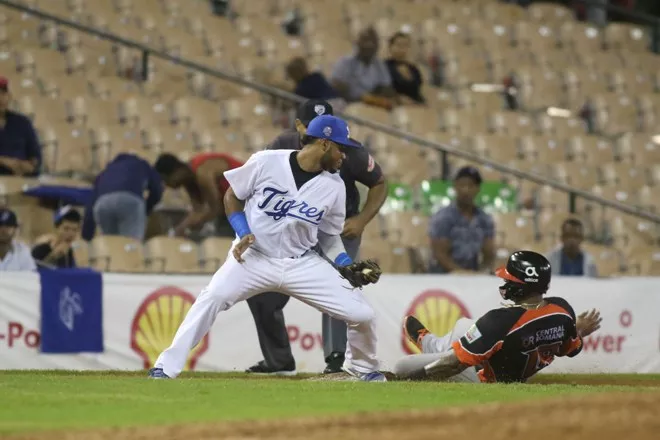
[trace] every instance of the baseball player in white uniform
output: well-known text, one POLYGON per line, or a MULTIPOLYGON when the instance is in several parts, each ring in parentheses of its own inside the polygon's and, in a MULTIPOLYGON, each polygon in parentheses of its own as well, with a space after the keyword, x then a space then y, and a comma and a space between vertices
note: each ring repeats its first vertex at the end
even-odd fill
POLYGON ((210 329, 219 312, 227 310, 235 304, 262 292, 277 291, 290 295, 348 324, 348 341, 343 368, 353 380, 384 382, 386 377, 380 372, 376 352, 375 313, 360 292, 351 290, 351 286, 332 265, 312 249, 318 243, 326 256, 339 267, 348 267, 353 263, 346 253, 340 238, 345 218, 345 186, 337 172, 344 157, 342 150, 361 146, 350 138, 346 122, 334 116, 324 115, 310 121, 302 150, 269 150, 256 152, 243 166, 223 173, 231 187, 224 196, 226 214, 238 237, 226 260, 197 298, 177 331, 172 343, 159 357, 148 376, 155 379, 175 378, 181 373, 189 353, 210 329), (318 231, 323 231, 319 242, 318 231))

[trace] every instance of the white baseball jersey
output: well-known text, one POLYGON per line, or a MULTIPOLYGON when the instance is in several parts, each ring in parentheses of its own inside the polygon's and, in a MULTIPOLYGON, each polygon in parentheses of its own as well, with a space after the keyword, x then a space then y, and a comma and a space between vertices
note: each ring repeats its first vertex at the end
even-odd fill
POLYGON ((251 247, 267 256, 275 258, 285 258, 301 256, 316 244, 319 229, 329 235, 338 235, 342 232, 345 219, 345 186, 338 173, 334 174, 324 171, 297 189, 289 159, 293 150, 268 150, 255 153, 243 166, 225 172, 224 174, 238 199, 245 201, 245 212, 248 224, 255 237, 255 242, 251 247))

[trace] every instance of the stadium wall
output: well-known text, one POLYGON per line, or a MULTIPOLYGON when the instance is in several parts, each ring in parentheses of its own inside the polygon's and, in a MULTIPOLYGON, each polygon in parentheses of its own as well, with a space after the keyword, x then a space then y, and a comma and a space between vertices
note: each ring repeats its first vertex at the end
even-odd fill
MULTIPOLYGON (((135 370, 150 367, 161 350, 167 346, 190 304, 209 280, 208 276, 145 275, 103 274, 103 327, 104 349, 103 353, 45 354, 40 351, 41 330, 40 307, 41 286, 38 273, 5 273, 0 276, 0 369, 116 369, 135 370)), ((624 278, 601 280, 555 277, 550 294, 564 297, 572 303, 578 313, 594 307, 600 309, 604 318, 603 328, 586 340, 584 352, 575 359, 559 359, 544 371, 554 373, 660 373, 660 278, 624 278)), ((501 303, 498 291, 499 279, 487 276, 384 275, 379 284, 359 292, 344 291, 344 295, 365 294, 377 311, 378 321, 379 350, 384 369, 390 368, 400 357, 414 350, 403 338, 400 324, 404 315, 415 312, 435 333, 442 334, 461 316, 478 317, 501 303)), ((192 353, 187 368, 199 371, 242 371, 261 358, 253 320, 246 303, 239 303, 228 311, 220 314, 211 332, 192 353)), ((297 301, 291 301, 284 311, 299 371, 318 372, 324 367, 321 337, 321 318, 317 311, 297 301)))

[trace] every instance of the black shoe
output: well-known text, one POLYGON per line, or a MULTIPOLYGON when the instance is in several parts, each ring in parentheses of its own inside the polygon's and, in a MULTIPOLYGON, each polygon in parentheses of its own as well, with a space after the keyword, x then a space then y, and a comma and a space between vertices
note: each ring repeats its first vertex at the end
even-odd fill
POLYGON ((294 365, 290 365, 284 368, 279 369, 273 368, 267 365, 263 360, 247 369, 245 372, 254 374, 263 375, 291 376, 297 375, 297 372, 294 365))
POLYGON ((325 359, 327 364, 325 370, 324 368, 323 374, 330 374, 341 373, 343 372, 342 367, 344 363, 345 357, 344 353, 334 352, 325 359))
POLYGON ((422 340, 426 335, 430 333, 428 329, 415 317, 411 315, 404 317, 403 329, 406 335, 411 342, 415 344, 420 351, 422 351, 422 340))

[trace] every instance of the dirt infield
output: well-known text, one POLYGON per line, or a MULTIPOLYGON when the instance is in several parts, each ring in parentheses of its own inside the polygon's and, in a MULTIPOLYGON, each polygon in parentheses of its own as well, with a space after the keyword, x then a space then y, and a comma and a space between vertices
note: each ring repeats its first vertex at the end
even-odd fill
POLYGON ((194 424, 174 426, 143 427, 73 432, 55 432, 9 437, 24 440, 99 440, 120 439, 153 440, 266 439, 275 440, 331 439, 354 440, 389 440, 433 438, 437 439, 486 438, 490 440, 557 440, 619 440, 623 438, 639 440, 656 440, 660 431, 660 418, 657 413, 660 406, 660 392, 637 392, 633 393, 612 393, 539 401, 533 403, 493 404, 448 409, 371 414, 355 414, 350 416, 232 423, 194 424))

